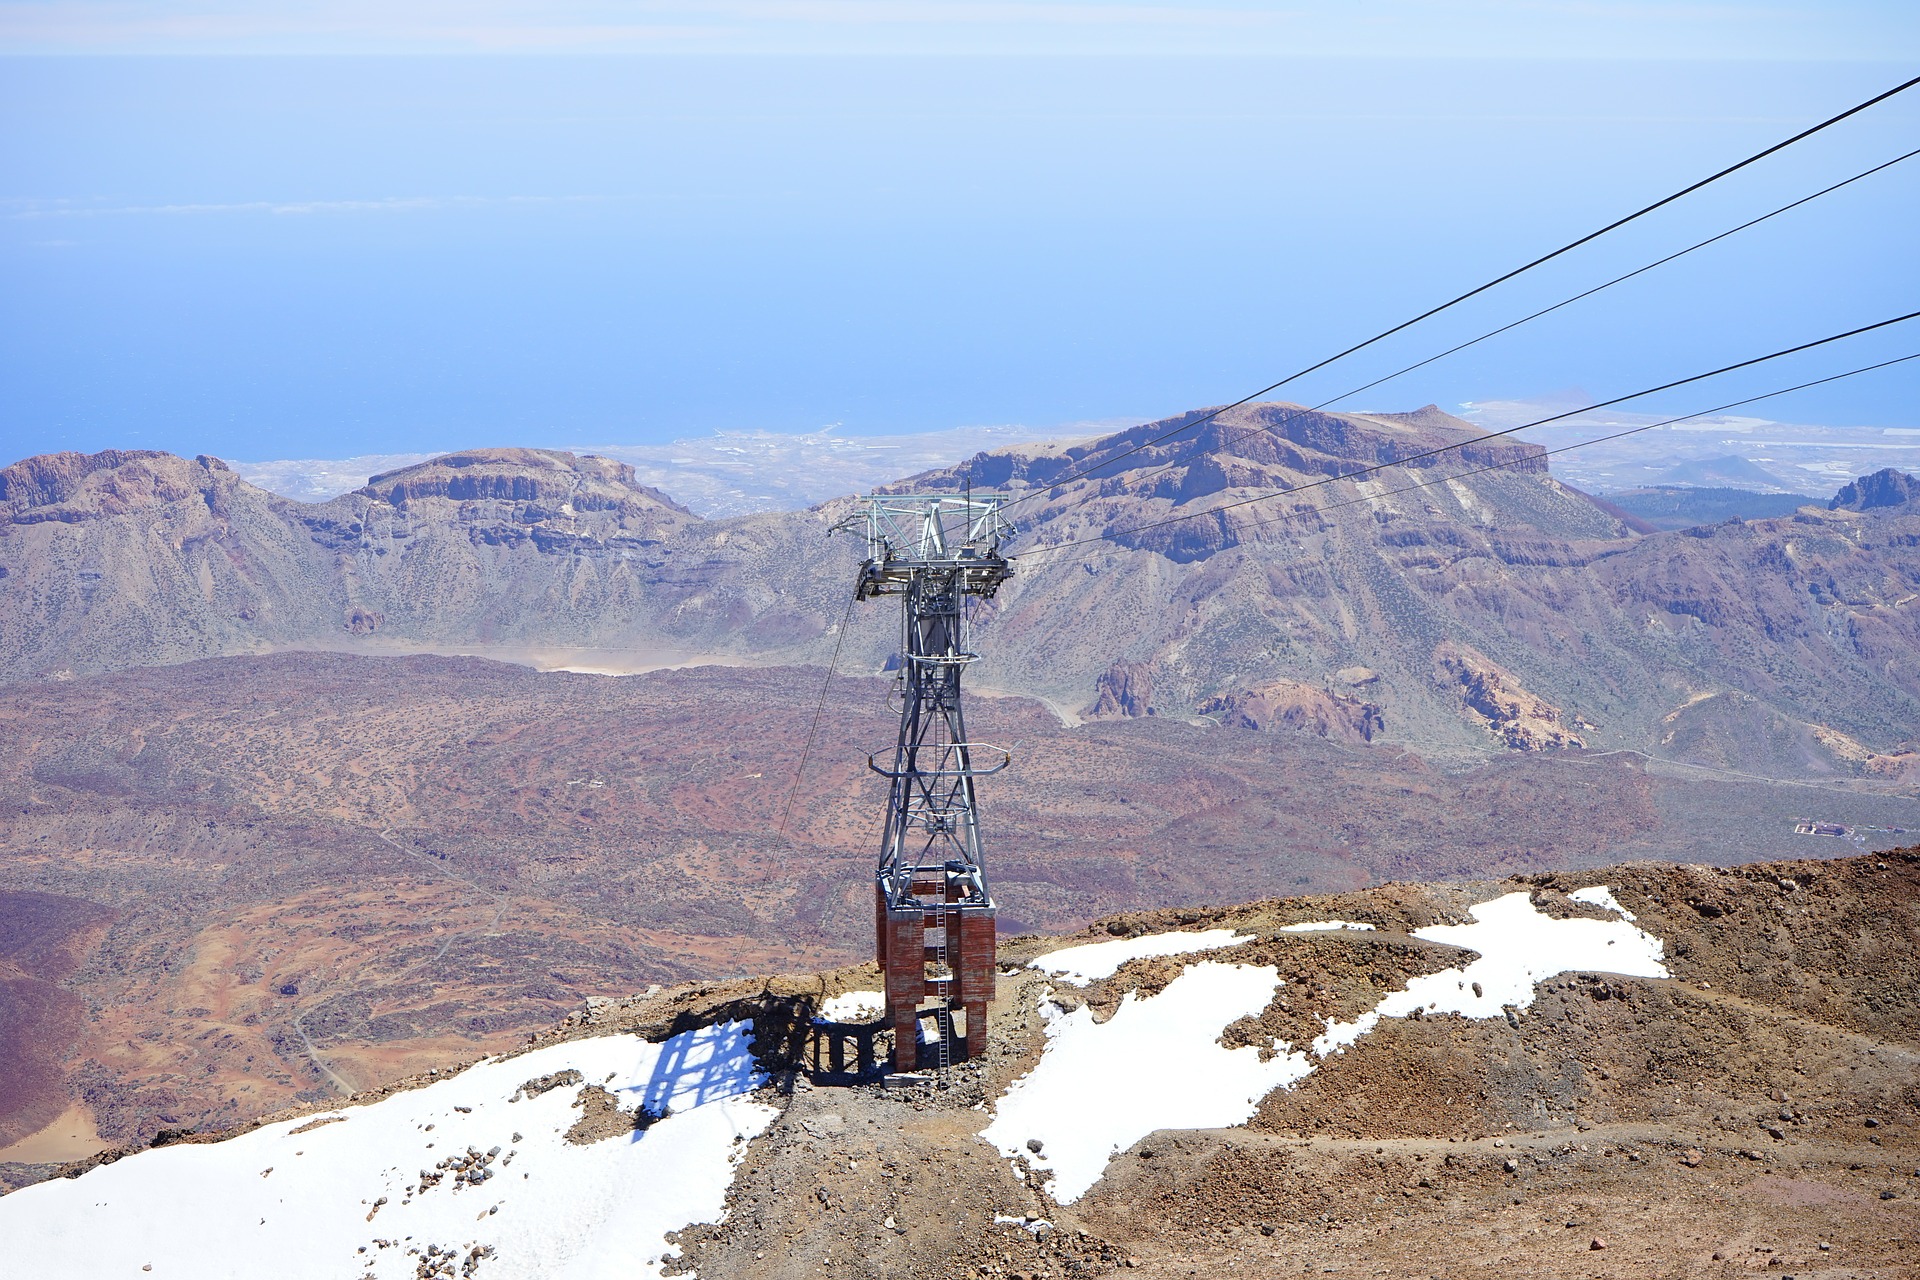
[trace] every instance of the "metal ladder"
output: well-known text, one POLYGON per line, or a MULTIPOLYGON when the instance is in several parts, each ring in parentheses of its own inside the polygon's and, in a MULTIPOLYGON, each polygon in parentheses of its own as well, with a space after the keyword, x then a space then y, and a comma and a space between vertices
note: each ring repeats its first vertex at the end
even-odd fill
POLYGON ((937 968, 944 976, 945 996, 935 1010, 935 1020, 938 1033, 937 1068, 943 1079, 951 1064, 952 1056, 953 1022, 951 1004, 953 988, 958 980, 949 961, 949 922, 952 918, 947 906, 943 903, 935 909, 934 916, 940 940, 935 950, 937 968))

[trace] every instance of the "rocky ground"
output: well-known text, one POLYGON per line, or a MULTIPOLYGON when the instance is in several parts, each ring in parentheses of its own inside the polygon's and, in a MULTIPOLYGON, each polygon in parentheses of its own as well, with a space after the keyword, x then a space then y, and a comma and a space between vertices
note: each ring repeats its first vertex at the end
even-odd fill
MULTIPOLYGON (((1670 1277, 1759 1274, 1837 1279, 1920 1275, 1920 989, 1912 969, 1920 934, 1920 848, 1833 862, 1776 863, 1729 869, 1639 863, 1598 873, 1446 886, 1391 885, 1336 896, 1115 916, 1070 939, 1029 936, 1006 942, 987 1053, 938 1080, 886 1080, 832 1072, 810 1017, 827 997, 878 984, 871 965, 811 975, 687 985, 649 995, 593 1002, 533 1045, 627 1029, 655 1038, 721 1018, 753 1017, 781 1118, 748 1148, 723 1222, 681 1231, 682 1266, 709 1277, 1066 1277, 1124 1272, 1151 1277, 1247 1275, 1670 1277), (1272 1093, 1245 1127, 1155 1131, 1116 1156, 1092 1191, 1069 1206, 1053 1202, 1043 1176, 979 1139, 993 1101, 1041 1056, 1043 1001, 1086 1002, 1103 1018, 1125 991, 1160 991, 1178 962, 1138 959, 1081 989, 1068 989, 1026 963, 1063 945, 1173 930, 1231 927, 1253 940, 1207 953, 1207 959, 1276 965, 1289 979, 1268 1009, 1224 1038, 1245 1043, 1356 1012, 1413 975, 1443 967, 1448 948, 1408 936, 1412 929, 1464 920, 1467 906, 1523 888, 1548 915, 1605 915, 1567 891, 1602 882, 1666 948, 1667 979, 1568 972, 1541 984, 1531 1005, 1507 1018, 1392 1018, 1294 1087, 1272 1093), (1285 933, 1282 925, 1328 918, 1375 924, 1370 933, 1285 933)), ((583 1141, 632 1132, 632 1122, 596 1124, 586 1108, 583 1141)))
MULTIPOLYGON (((1394 1020, 1294 1088, 1274 1093, 1247 1128, 1154 1133, 1117 1158, 1088 1197, 1062 1208, 977 1139, 981 1103, 1032 1064, 1041 1034, 1034 1011, 1050 984, 1032 971, 1005 983, 993 1016, 994 1051, 947 1089, 799 1088, 774 1132, 751 1153, 726 1223, 687 1232, 690 1258, 710 1276, 1083 1276, 1123 1270, 1144 1276, 1334 1274, 1365 1276, 1696 1276, 1756 1272, 1823 1278, 1920 1275, 1920 992, 1911 979, 1920 850, 1870 859, 1719 870, 1640 866, 1601 875, 1647 930, 1669 941, 1670 980, 1570 974, 1547 984, 1517 1025, 1452 1018, 1394 1020)), ((1283 947, 1327 1011, 1337 1011, 1378 976, 1396 985, 1429 946, 1392 935, 1446 918, 1501 886, 1389 887, 1329 899, 1276 901, 1214 913, 1154 913, 1108 921, 1088 935, 1228 924, 1261 939, 1209 959, 1272 958, 1283 947), (1333 916, 1378 923, 1378 936, 1281 935, 1277 924, 1333 916)), ((1119 987, 1148 990, 1166 961, 1137 961, 1092 989, 1096 1007, 1119 987)), ((1592 911, 1563 897, 1573 879, 1523 880, 1545 910, 1592 911)), ((1009 961, 1056 945, 1032 939, 1006 949, 1009 961)))

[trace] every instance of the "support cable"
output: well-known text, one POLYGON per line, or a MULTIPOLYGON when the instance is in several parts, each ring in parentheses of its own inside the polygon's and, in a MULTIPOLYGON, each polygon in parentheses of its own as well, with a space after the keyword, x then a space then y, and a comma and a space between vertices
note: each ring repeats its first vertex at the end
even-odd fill
MULTIPOLYGON (((1186 463, 1206 453, 1227 450, 1249 437, 1277 431, 1299 417, 1325 408, 1431 364, 1617 285, 1914 157, 1920 155, 1919 147, 1778 208, 1529 314, 1311 406, 1290 410, 1276 421, 1245 429, 1210 447, 1203 445, 1184 455, 1136 473, 1132 478, 1135 483, 1186 463)), ((1037 487, 1034 492, 1009 502, 1007 506, 1086 477, 1103 466, 1140 451, 1190 427, 1181 427, 1087 468, 1079 474, 1037 487)), ((1068 506, 1080 505, 1099 496, 1093 492, 1068 506)))
MULTIPOLYGON (((1188 432, 1224 414, 1434 316, 1609 233, 1920 84, 1920 77, 1914 77, 1585 235, 1379 333, 1186 424, 1093 465, 1046 488, 1070 482, 1171 436, 1188 432)), ((1008 509, 1041 491, 1008 501, 1008 509)))
POLYGON ((830 663, 825 676, 812 718, 809 731, 783 811, 778 830, 783 839, 786 835, 791 809, 802 782, 812 746, 815 740, 823 708, 849 626, 853 605, 858 598, 857 591, 849 597, 840 626, 830 663))
POLYGON ((1422 451, 1388 462, 1373 464, 1289 488, 1151 522, 1127 529, 1040 547, 1023 554, 1022 558, 1058 552, 1077 546, 1135 535, 1149 530, 1200 517, 1218 515, 1237 508, 1320 487, 1343 480, 1355 479, 1558 421, 1802 352, 1920 317, 1919 310, 1680 379, 1594 403, 1584 407, 1422 451))
POLYGON ((1638 426, 1547 450, 1540 454, 1493 463, 1372 495, 1362 495, 1323 505, 1244 522, 1242 527, 1255 527, 1297 517, 1317 514, 1347 506, 1402 494, 1456 480, 1616 440, 1642 432, 1700 418, 1911 361, 1920 360, 1920 351, 1912 354, 1883 361, 1727 403, 1692 413, 1638 426))

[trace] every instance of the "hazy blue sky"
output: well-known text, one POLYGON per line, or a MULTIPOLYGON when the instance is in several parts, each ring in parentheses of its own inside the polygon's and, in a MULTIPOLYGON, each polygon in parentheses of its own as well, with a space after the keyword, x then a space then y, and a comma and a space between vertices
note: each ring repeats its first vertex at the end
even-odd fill
MULTIPOLYGON (((1920 5, 1357 3, 1343 6, 875 3, 775 4, 1 4, 0 175, 0 461, 55 448, 154 447, 255 458, 431 450, 483 443, 643 442, 723 428, 873 432, 1162 415, 1230 399, 1900 80, 1920 66, 1920 5)), ((1625 390, 1920 306, 1920 158, 1578 308, 1361 397, 1370 408, 1625 390)), ((1920 144, 1918 90, 1286 396, 1316 399, 1920 144)), ((1920 426, 1910 371, 1783 401, 1769 412, 1803 421, 1920 426)), ((1850 350, 1638 408, 1681 410, 1920 346, 1918 323, 1850 350)))

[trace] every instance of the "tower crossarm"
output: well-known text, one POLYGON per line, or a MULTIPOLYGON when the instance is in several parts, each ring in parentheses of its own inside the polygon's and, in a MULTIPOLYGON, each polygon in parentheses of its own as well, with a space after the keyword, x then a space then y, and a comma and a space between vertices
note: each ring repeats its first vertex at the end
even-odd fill
POLYGON ((991 598, 1012 571, 998 547, 1014 530, 1001 511, 1007 499, 1001 494, 905 494, 870 496, 829 531, 857 533, 867 540, 867 554, 856 583, 856 593, 861 600, 880 595, 905 594, 917 576, 938 575, 961 594, 991 598))

